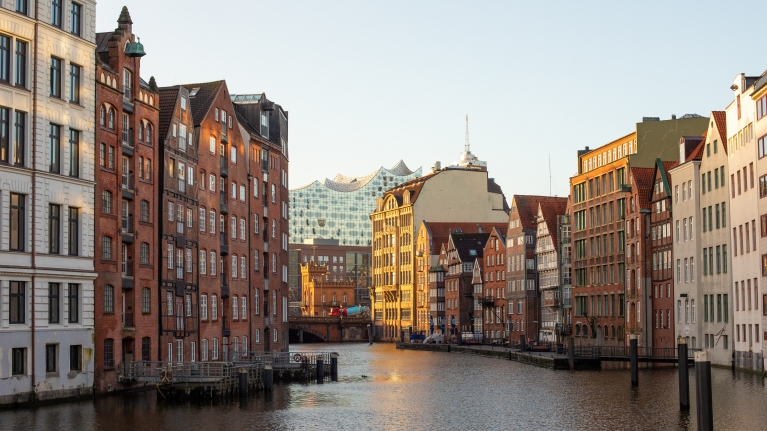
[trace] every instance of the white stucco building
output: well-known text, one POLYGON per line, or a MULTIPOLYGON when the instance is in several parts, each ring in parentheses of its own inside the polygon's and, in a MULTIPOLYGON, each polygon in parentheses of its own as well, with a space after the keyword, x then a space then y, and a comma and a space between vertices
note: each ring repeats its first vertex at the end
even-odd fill
POLYGON ((758 206, 757 149, 754 133, 755 103, 751 97, 757 77, 748 77, 742 74, 737 74, 731 87, 734 94, 734 100, 726 109, 729 186, 731 211, 729 211, 732 255, 732 297, 734 301, 735 357, 736 366, 749 369, 762 370, 763 366, 761 321, 762 315, 760 288, 761 269, 760 244, 757 235, 758 206))
POLYGON ((5 61, 0 62, 0 382, 0 404, 85 395, 93 391, 93 281, 95 277, 93 261, 94 167, 94 100, 95 0, 70 1, 4 0, 0 4, 0 53, 5 61))
MULTIPOLYGON (((767 111, 767 73, 763 73, 761 77, 754 83, 751 99, 755 104, 755 113, 753 133, 756 144, 757 170, 758 182, 757 186, 759 219, 757 223, 759 232, 758 245, 761 252, 759 270, 760 270, 759 285, 763 286, 767 285, 767 230, 767 157, 767 111)), ((766 314, 767 296, 763 290, 757 299, 761 310, 761 332, 760 337, 763 341, 762 348, 763 369, 767 369, 767 360, 765 360, 765 334, 767 330, 767 312, 766 314)))

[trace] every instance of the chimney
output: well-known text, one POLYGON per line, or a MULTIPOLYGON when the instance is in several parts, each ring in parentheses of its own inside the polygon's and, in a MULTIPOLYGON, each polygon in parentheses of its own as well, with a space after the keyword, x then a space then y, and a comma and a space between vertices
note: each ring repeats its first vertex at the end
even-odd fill
POLYGON ((672 120, 676 120, 677 118, 675 114, 672 114, 671 117, 672 120))
POLYGON ((441 163, 440 161, 436 161, 432 169, 433 172, 436 172, 441 170, 441 163))

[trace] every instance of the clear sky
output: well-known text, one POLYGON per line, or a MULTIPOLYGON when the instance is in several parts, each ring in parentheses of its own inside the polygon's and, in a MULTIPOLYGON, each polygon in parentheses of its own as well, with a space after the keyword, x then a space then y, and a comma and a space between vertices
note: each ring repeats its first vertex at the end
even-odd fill
POLYGON ((576 151, 584 146, 597 147, 632 131, 642 116, 703 115, 726 108, 733 96, 729 88, 736 73, 759 75, 767 68, 767 55, 760 55, 767 32, 761 20, 767 9, 766 1, 629 2, 400 1, 160 0, 98 0, 97 31, 114 30, 122 5, 127 5, 147 54, 142 61, 142 77, 155 76, 159 86, 226 79, 231 93, 263 93, 290 112, 290 188, 337 174, 363 175, 403 159, 412 170, 422 165, 426 174, 437 159, 444 164, 457 160, 464 144, 465 114, 469 115, 472 151, 483 160, 506 194, 549 194, 548 159, 550 155, 554 195, 568 194, 568 178, 576 172, 576 151))

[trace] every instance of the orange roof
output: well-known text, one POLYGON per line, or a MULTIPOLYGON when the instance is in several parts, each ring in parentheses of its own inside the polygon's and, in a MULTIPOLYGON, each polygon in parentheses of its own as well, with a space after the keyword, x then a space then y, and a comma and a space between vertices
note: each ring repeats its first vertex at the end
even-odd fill
POLYGON ((547 224, 549 232, 552 238, 552 241, 555 246, 558 246, 558 234, 559 232, 557 224, 557 216, 566 214, 568 202, 568 198, 557 198, 554 200, 544 200, 539 203, 540 212, 541 212, 547 224))
POLYGON ((723 111, 712 111, 712 116, 715 122, 719 133, 722 146, 726 154, 728 150, 727 147, 726 119, 726 113, 723 111))
MULTIPOLYGON (((535 220, 539 207, 540 203, 553 203, 564 202, 566 207, 567 198, 546 196, 528 195, 515 195, 512 199, 516 206, 516 213, 518 215, 522 228, 527 229, 535 228, 537 224, 535 220)), ((511 218, 514 218, 514 213, 512 213, 511 218)))
POLYGON ((632 186, 632 190, 638 197, 638 201, 639 208, 650 208, 649 193, 652 189, 654 182, 654 168, 632 167, 630 170, 630 174, 633 179, 632 186))

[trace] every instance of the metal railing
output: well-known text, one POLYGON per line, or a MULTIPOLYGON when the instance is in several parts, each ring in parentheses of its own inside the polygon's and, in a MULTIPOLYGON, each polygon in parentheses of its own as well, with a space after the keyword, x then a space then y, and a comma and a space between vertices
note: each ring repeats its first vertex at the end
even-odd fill
MULTIPOLYGON (((575 356, 579 357, 628 358, 630 355, 630 346, 575 346, 575 356)), ((637 348, 638 357, 645 358, 672 359, 677 358, 677 348, 640 347, 637 348)), ((694 352, 701 350, 689 348, 688 351, 688 358, 694 358, 694 352)))
POLYGON ((132 312, 126 312, 122 313, 122 327, 125 328, 135 328, 134 319, 134 313, 132 312))

